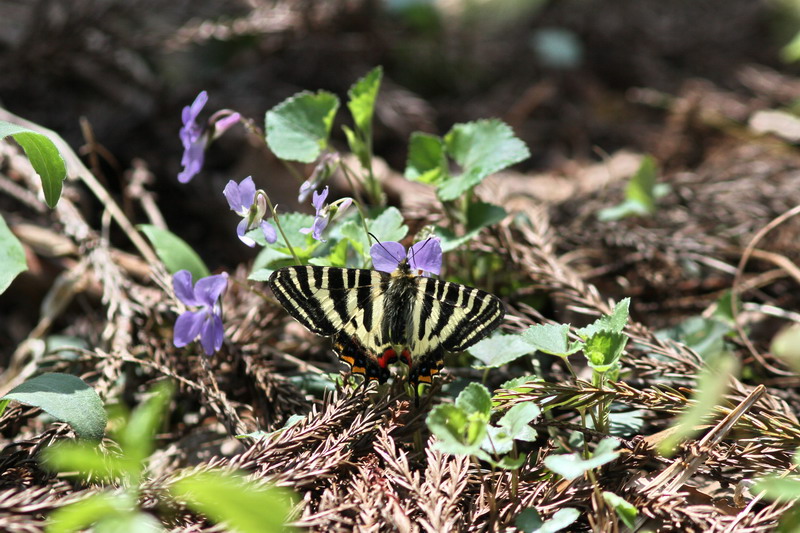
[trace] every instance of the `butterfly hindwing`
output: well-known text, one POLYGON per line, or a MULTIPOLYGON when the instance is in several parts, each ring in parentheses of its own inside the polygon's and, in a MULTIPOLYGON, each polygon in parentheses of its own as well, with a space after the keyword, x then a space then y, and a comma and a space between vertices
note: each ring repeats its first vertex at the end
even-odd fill
POLYGON ((417 280, 417 292, 408 327, 409 346, 414 360, 411 376, 419 376, 418 380, 429 383, 432 376, 438 373, 443 363, 443 351, 456 352, 463 351, 485 337, 500 324, 505 312, 502 302, 496 297, 484 291, 463 285, 420 276, 417 280))

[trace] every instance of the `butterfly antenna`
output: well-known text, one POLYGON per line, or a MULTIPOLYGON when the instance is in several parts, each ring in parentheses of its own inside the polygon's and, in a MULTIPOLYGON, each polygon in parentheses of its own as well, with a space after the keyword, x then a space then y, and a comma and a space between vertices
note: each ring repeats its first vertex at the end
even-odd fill
POLYGON ((368 231, 368 235, 373 238, 380 247, 391 257, 392 255, 390 251, 379 241, 375 235, 368 231))
MULTIPOLYGON (((415 257, 416 253, 414 248, 413 245, 410 247, 410 251, 412 255, 412 260, 413 258, 415 265, 416 263, 416 259, 415 257)), ((424 242, 422 246, 423 247, 419 247, 421 252, 424 248, 432 238, 428 237, 424 242)))

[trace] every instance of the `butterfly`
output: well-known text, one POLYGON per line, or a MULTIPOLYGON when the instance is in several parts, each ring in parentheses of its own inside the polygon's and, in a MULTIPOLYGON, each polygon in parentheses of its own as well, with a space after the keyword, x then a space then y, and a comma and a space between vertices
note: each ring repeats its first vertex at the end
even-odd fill
POLYGON ((385 242, 374 245, 371 252, 376 270, 313 266, 291 266, 278 269, 270 277, 268 283, 274 295, 290 315, 315 334, 332 338, 334 350, 342 361, 350 366, 352 372, 383 383, 390 376, 389 365, 399 360, 409 366, 408 380, 417 392, 419 383, 430 384, 434 376, 441 372, 445 352, 460 352, 473 345, 493 331, 503 319, 505 312, 502 302, 495 296, 479 289, 420 275, 426 267, 423 257, 437 257, 441 265, 441 249, 438 239, 429 239, 415 244, 404 258, 405 248, 398 242, 385 242))

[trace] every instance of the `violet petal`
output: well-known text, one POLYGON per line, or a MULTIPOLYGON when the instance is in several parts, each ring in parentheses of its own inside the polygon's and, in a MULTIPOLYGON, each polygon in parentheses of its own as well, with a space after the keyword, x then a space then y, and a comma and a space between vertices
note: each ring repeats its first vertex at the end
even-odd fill
POLYGON ((213 307, 220 295, 227 286, 228 278, 227 274, 220 274, 206 277, 198 280, 195 286, 195 294, 198 300, 204 305, 209 307, 213 307))
POLYGON ((237 226, 237 235, 241 242, 251 248, 255 246, 256 242, 250 237, 246 235, 247 230, 248 226, 248 218, 243 218, 237 226))
POLYGON ((390 273, 394 271, 405 256, 405 249, 399 242, 387 241, 374 244, 370 249, 370 253, 373 263, 373 267, 377 270, 390 273))
POLYGON ((276 242, 277 238, 277 234, 276 230, 269 222, 262 220, 260 226, 263 232, 265 239, 267 243, 272 244, 276 242))
POLYGON ((192 284, 192 274, 187 270, 180 270, 173 275, 173 288, 178 299, 185 304, 190 306, 199 305, 192 284))
POLYGON ((441 272, 442 258, 442 252, 440 239, 434 237, 419 242, 413 245, 408 253, 409 264, 412 270, 418 270, 432 273, 437 275, 441 272))
POLYGON ((201 344, 206 355, 211 355, 221 348, 224 338, 224 328, 220 317, 216 314, 212 314, 207 316, 200 333, 201 337, 201 344))
POLYGON ((185 346, 194 340, 199 334, 208 314, 206 310, 198 311, 187 311, 180 315, 177 320, 174 327, 174 335, 173 342, 176 347, 181 347, 185 346))
POLYGON ((323 207, 329 192, 329 188, 327 185, 324 190, 320 193, 314 192, 312 200, 312 205, 315 209, 318 216, 323 207))
POLYGON ((223 194, 228 202, 230 209, 239 214, 243 206, 241 199, 240 189, 238 184, 234 180, 230 180, 226 185, 223 191, 223 194))

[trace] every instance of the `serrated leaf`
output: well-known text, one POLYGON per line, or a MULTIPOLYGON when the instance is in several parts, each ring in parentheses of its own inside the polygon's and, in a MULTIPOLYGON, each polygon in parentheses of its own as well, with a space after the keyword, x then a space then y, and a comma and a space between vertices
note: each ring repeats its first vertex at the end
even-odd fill
MULTIPOLYGON (((296 212, 291 212, 280 215, 281 228, 285 234, 288 241, 301 260, 309 258, 311 254, 320 244, 309 234, 300 233, 300 229, 304 228, 308 228, 312 226, 314 219, 313 215, 296 212)), ((290 254, 289 248, 281 232, 278 232, 276 242, 269 246, 285 254, 290 254)))
POLYGON ((606 372, 618 363, 627 343, 628 338, 625 334, 617 332, 601 330, 590 337, 586 340, 583 350, 588 362, 589 366, 597 372, 606 372))
POLYGON ((318 91, 317 93, 305 92, 298 93, 272 108, 266 115, 266 142, 275 155, 282 159, 310 163, 314 161, 327 146, 334 118, 339 106, 339 100, 334 94, 324 91, 318 91))
POLYGON ((358 131, 365 135, 370 135, 376 99, 380 88, 383 70, 381 66, 377 66, 354 84, 348 92, 348 101, 347 105, 350 111, 358 131))
POLYGON ((444 138, 447 152, 463 169, 462 174, 443 183, 437 191, 441 200, 445 201, 454 200, 492 174, 527 158, 530 154, 526 144, 515 136, 512 129, 505 123, 497 119, 490 119, 455 125, 444 138))
POLYGON ((4 292, 15 278, 22 272, 28 269, 24 248, 20 242, 10 230, 2 216, 0 216, 0 295, 4 292))
POLYGON ((408 156, 404 176, 409 180, 432 184, 438 184, 449 177, 448 165, 445 153, 445 147, 441 138, 437 136, 420 132, 413 132, 409 140, 408 156))
POLYGON ((21 126, 0 120, 0 140, 10 135, 22 147, 32 166, 41 179, 46 203, 51 208, 55 208, 61 193, 63 182, 66 177, 66 165, 55 144, 45 135, 21 126))
POLYGON ((733 329, 731 325, 713 318, 705 318, 701 316, 691 316, 673 328, 659 331, 658 336, 672 339, 684 343, 698 354, 704 360, 708 360, 728 352, 725 340, 728 335, 733 329))
POLYGON ((535 349, 519 335, 506 334, 500 333, 480 341, 472 347, 468 349, 469 353, 483 363, 483 368, 496 368, 515 360, 524 355, 532 353, 535 349))
POLYGON ((170 491, 174 497, 186 501, 189 508, 208 517, 216 523, 226 524, 226 530, 233 530, 242 533, 276 533, 296 530, 287 525, 290 515, 294 498, 293 494, 286 489, 277 487, 267 487, 244 478, 237 474, 211 470, 190 475, 176 481, 171 487, 170 491))
POLYGON ((636 518, 638 514, 636 507, 635 507, 623 498, 612 492, 604 491, 603 496, 604 500, 612 507, 614 508, 621 521, 629 528, 633 531, 635 528, 636 518))
MULTIPOLYGON (((373 219, 368 219, 366 224, 368 231, 377 237, 381 242, 390 241, 400 241, 405 237, 408 231, 408 227, 403 222, 403 216, 397 208, 393 207, 388 207, 381 212, 378 216, 373 219)), ((350 220, 341 226, 341 233, 343 237, 349 239, 355 250, 362 256, 367 256, 371 243, 361 224, 353 220, 350 220)))
POLYGON ((510 436, 515 440, 531 441, 536 438, 536 431, 528 425, 541 414, 540 408, 532 402, 524 402, 511 407, 503 417, 499 420, 498 425, 505 428, 510 436))
POLYGON ((491 399, 491 395, 488 389, 484 386, 478 383, 470 383, 465 389, 461 391, 456 399, 455 406, 463 410, 468 415, 475 413, 479 413, 488 417, 491 411, 492 404, 491 399))
POLYGON ((616 304, 610 315, 603 315, 591 324, 577 330, 577 334, 584 340, 590 337, 596 333, 602 330, 613 332, 622 332, 627 324, 629 317, 630 298, 625 298, 616 304))
POLYGON ((609 438, 604 438, 597 446, 591 458, 587 459, 582 459, 578 453, 559 455, 550 455, 544 459, 545 466, 552 471, 571 481, 580 477, 588 470, 599 467, 616 459, 619 453, 612 450, 620 445, 615 439, 609 438))
POLYGON ((151 225, 143 224, 136 227, 147 236, 169 273, 173 274, 181 270, 188 270, 192 275, 194 281, 210 275, 209 270, 196 252, 184 241, 170 231, 151 225))
POLYGON ((321 257, 316 257, 309 259, 309 263, 313 265, 320 266, 346 267, 347 261, 348 240, 344 239, 335 245, 328 255, 321 257))
POLYGON ((70 425, 79 437, 99 441, 103 436, 107 420, 103 402, 95 391, 81 379, 73 375, 58 373, 47 373, 30 379, 16 387, 0 399, 11 400, 38 407, 55 418, 70 425))
POLYGON ((537 324, 530 327, 522 333, 522 338, 528 343, 541 352, 561 357, 565 357, 579 351, 583 344, 579 342, 569 342, 569 324, 537 324))

